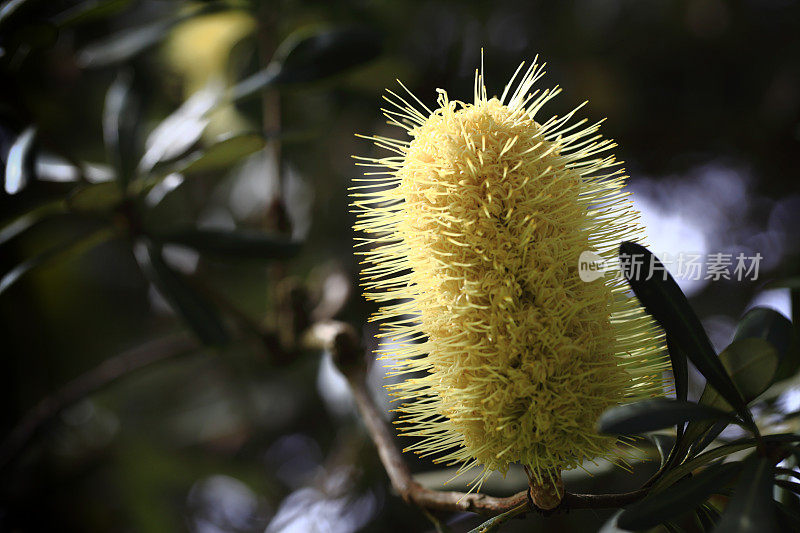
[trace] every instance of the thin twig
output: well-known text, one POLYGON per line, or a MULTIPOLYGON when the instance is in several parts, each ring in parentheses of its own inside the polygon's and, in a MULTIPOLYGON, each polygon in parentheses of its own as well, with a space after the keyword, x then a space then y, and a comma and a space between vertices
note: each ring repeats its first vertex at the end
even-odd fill
POLYGON ((5 467, 18 456, 39 433, 64 410, 93 393, 136 371, 158 362, 184 354, 198 347, 197 341, 185 334, 178 334, 157 340, 151 341, 106 360, 88 372, 80 376, 46 397, 27 413, 5 438, 0 445, 0 469, 5 467))
MULTIPOLYGON (((478 493, 467 493, 452 491, 438 491, 425 488, 415 481, 394 441, 394 434, 370 395, 365 383, 365 366, 359 363, 364 361, 364 352, 357 334, 352 326, 339 322, 331 321, 311 328, 308 333, 311 339, 317 341, 309 343, 329 350, 350 384, 354 399, 368 432, 376 447, 382 463, 396 492, 406 501, 428 510, 472 512, 492 516, 509 511, 529 502, 529 495, 527 489, 509 497, 500 498, 478 493)), ((598 495, 565 493, 560 505, 554 510, 615 508, 622 507, 644 497, 648 491, 640 489, 632 492, 617 494, 602 494, 598 495)), ((541 512, 546 510, 535 508, 541 512)))

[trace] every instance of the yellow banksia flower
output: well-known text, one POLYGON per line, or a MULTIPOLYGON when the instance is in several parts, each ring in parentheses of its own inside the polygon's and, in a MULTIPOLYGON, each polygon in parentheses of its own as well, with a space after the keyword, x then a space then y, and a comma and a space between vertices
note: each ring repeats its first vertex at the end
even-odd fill
POLYGON ((367 298, 384 304, 372 319, 382 321, 381 356, 393 360, 391 373, 406 378, 388 387, 403 403, 398 421, 402 434, 419 438, 407 449, 462 468, 483 467, 474 481, 476 487, 494 470, 504 474, 512 462, 525 466, 538 484, 555 483, 560 472, 601 456, 622 463, 625 457, 614 438, 597 434, 594 424, 607 407, 662 394, 663 338, 618 275, 584 283, 579 275, 579 254, 591 250, 613 266, 620 240, 641 240, 642 232, 624 184, 626 178, 612 155, 604 155, 614 144, 597 134, 599 125, 572 119, 582 105, 563 117, 537 121, 538 112, 560 89, 529 92, 544 70, 534 63, 514 86, 521 64, 500 97, 488 98, 482 73, 476 72, 473 104, 452 100, 439 88, 437 109, 431 110, 405 88, 408 98, 389 91, 386 99, 394 108, 382 110, 391 123, 404 129, 409 138, 370 137, 375 145, 394 154, 379 158, 360 158, 360 164, 378 169, 365 174, 352 189, 358 246, 365 258, 361 277, 367 298))

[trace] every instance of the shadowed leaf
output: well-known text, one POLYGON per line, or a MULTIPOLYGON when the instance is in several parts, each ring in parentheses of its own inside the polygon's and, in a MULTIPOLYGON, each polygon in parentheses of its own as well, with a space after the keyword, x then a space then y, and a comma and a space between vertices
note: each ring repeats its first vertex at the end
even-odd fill
POLYGON ((85 23, 112 15, 122 10, 130 4, 132 0, 86 0, 66 10, 54 18, 54 22, 58 25, 63 27, 85 23))
POLYGON ((777 526, 772 495, 773 487, 774 467, 768 458, 754 456, 745 461, 743 470, 733 495, 729 501, 715 530, 716 533, 768 533, 780 531, 777 526))
POLYGON ((235 100, 247 97, 271 85, 283 83, 309 82, 325 78, 373 59, 379 55, 381 50, 381 43, 379 35, 372 31, 356 28, 329 30, 309 35, 306 31, 298 31, 291 35, 281 44, 272 61, 266 68, 241 81, 231 90, 231 98, 235 100))
POLYGON ((625 509, 617 521, 618 526, 623 529, 634 530, 647 529, 659 525, 701 505, 707 500, 710 495, 730 482, 738 472, 741 467, 740 463, 713 464, 693 477, 680 482, 673 486, 670 490, 651 495, 625 509))
POLYGON ((216 308, 193 289, 181 275, 166 264, 162 257, 160 247, 149 243, 141 243, 136 249, 136 257, 144 273, 157 288, 178 314, 195 333, 202 342, 209 345, 219 345, 226 344, 230 338, 226 329, 216 308))
POLYGON ((770 343, 776 350, 779 361, 777 372, 774 377, 774 382, 793 376, 800 367, 800 352, 796 348, 792 322, 782 314, 772 309, 763 307, 755 307, 747 312, 738 324, 734 339, 755 338, 763 339, 770 343))
POLYGON ((663 265, 651 252, 641 245, 630 242, 623 242, 620 246, 620 262, 623 273, 640 302, 661 326, 667 336, 688 357, 707 380, 739 413, 746 422, 752 423, 752 416, 746 408, 745 402, 727 374, 698 318, 672 276, 668 274, 666 280, 657 275, 648 280, 645 275, 651 264, 664 270, 663 265), (639 272, 636 265, 644 266, 639 272))
POLYGON ((139 99, 132 89, 132 74, 128 72, 121 72, 109 88, 106 96, 103 114, 103 133, 109 160, 116 169, 116 176, 123 188, 132 180, 136 165, 140 104, 139 99))
POLYGON ((283 238, 251 230, 184 229, 172 232, 159 234, 158 239, 166 243, 179 244, 193 248, 201 252, 216 254, 224 257, 229 256, 256 259, 281 259, 293 256, 300 250, 300 243, 283 238))
MULTIPOLYGON (((746 401, 751 401, 767 389, 772 382, 778 365, 778 357, 771 344, 760 338, 751 337, 736 340, 720 353, 719 357, 731 378, 746 401)), ((699 453, 725 428, 724 424, 713 428, 715 421, 697 421, 689 424, 686 428, 684 450, 688 450, 691 445, 693 455, 699 453), (708 432, 701 442, 697 440, 708 432)), ((724 410, 732 409, 729 403, 713 388, 706 386, 699 401, 700 404, 724 410)))
POLYGON ((728 413, 720 410, 690 402, 659 398, 618 406, 605 411, 598 421, 598 429, 601 433, 612 434, 639 434, 666 428, 688 421, 696 420, 717 419, 729 417, 728 413))

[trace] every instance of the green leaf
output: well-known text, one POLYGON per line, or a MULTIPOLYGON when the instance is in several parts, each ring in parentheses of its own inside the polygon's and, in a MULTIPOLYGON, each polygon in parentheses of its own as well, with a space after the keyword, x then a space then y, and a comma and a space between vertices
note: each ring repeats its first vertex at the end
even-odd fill
POLYGON ((131 0, 84 0, 84 1, 66 10, 54 18, 55 23, 62 27, 72 26, 107 17, 116 13, 127 7, 131 2, 131 0))
POLYGON ((469 532, 470 533, 490 533, 499 531, 501 525, 516 516, 524 513, 529 510, 529 505, 525 503, 501 514, 491 518, 469 532))
POLYGON ((660 460, 660 468, 664 467, 670 457, 671 451, 676 443, 676 439, 668 435, 654 433, 647 435, 647 438, 653 442, 659 454, 660 460))
POLYGON ((604 523, 598 531, 598 533, 619 533, 624 531, 618 527, 617 522, 619 517, 624 511, 620 510, 616 512, 607 520, 604 523))
POLYGON ((136 250, 136 257, 145 275, 159 290, 164 297, 178 314, 195 333, 202 342, 209 345, 224 345, 231 339, 216 308, 192 288, 180 273, 176 272, 165 263, 162 256, 160 247, 149 243, 141 243, 136 250))
POLYGON ((124 197, 122 192, 117 184, 112 182, 103 182, 82 187, 78 189, 67 198, 66 202, 68 207, 74 211, 83 212, 110 212, 123 201, 124 197))
POLYGON ((727 374, 698 318, 672 276, 667 273, 666 281, 660 276, 654 276, 647 280, 645 274, 651 264, 657 269, 665 270, 662 264, 651 252, 641 245, 630 242, 623 242, 620 246, 620 262, 623 273, 640 302, 661 326, 667 336, 693 363, 710 384, 736 409, 746 422, 752 423, 752 416, 746 408, 744 400, 727 374), (636 265, 642 266, 641 270, 637 271, 636 265))
POLYGON ((778 519, 783 531, 800 531, 800 512, 797 510, 783 503, 775 501, 774 503, 775 507, 778 512, 778 519))
POLYGON ((256 231, 243 229, 235 230, 201 229, 191 228, 157 234, 157 239, 162 242, 183 245, 193 248, 201 252, 215 254, 225 257, 231 256, 255 259, 282 259, 295 255, 301 246, 298 242, 256 231))
POLYGON ((330 30, 312 34, 302 30, 294 32, 280 45, 270 65, 238 83, 231 91, 231 99, 236 100, 250 96, 271 85, 314 81, 323 79, 373 59, 381 53, 381 43, 379 34, 365 29, 350 28, 330 30))
POLYGON ((85 68, 98 68, 123 63, 154 46, 164 39, 172 28, 181 19, 175 18, 169 19, 160 19, 155 22, 134 28, 125 30, 101 41, 88 45, 79 52, 77 58, 79 65, 85 68))
POLYGON ((698 474, 674 485, 671 490, 649 495, 644 499, 626 508, 620 516, 617 522, 618 526, 623 529, 633 530, 648 529, 675 518, 688 511, 699 507, 714 493, 729 483, 740 470, 741 463, 726 463, 711 465, 698 474))
POLYGON ((800 483, 787 480, 780 479, 776 479, 775 482, 776 485, 784 489, 794 493, 800 495, 800 483))
POLYGON ((684 401, 661 398, 657 398, 619 406, 606 410, 600 417, 598 421, 598 432, 609 434, 639 434, 666 428, 680 424, 687 421, 712 419, 729 418, 729 414, 721 410, 684 401))
POLYGON ((800 350, 797 350, 796 341, 792 322, 782 314, 772 309, 763 307, 755 307, 746 313, 739 323, 733 340, 748 338, 758 338, 766 340, 775 348, 779 361, 777 372, 774 377, 774 381, 779 381, 793 376, 800 367, 800 350))
POLYGON ((178 162, 173 171, 187 174, 198 172, 207 172, 227 168, 247 156, 263 148, 266 142, 262 135, 255 133, 242 133, 223 138, 206 149, 197 151, 178 162))
POLYGON ((667 337, 667 344, 674 378, 675 390, 675 395, 676 399, 686 401, 688 394, 688 366, 687 355, 681 348, 679 344, 672 341, 670 337, 667 337))
POLYGON ((120 72, 110 87, 106 95, 103 117, 103 133, 109 160, 115 168, 118 181, 124 189, 132 179, 135 171, 138 151, 138 131, 139 127, 140 103, 139 99, 132 89, 132 74, 128 72, 120 72))
POLYGON ((17 265, 0 278, 0 296, 29 272, 58 258, 63 258, 77 256, 87 251, 91 248, 107 240, 114 235, 113 229, 104 228, 86 235, 82 235, 34 256, 17 265))
POLYGON ((719 520, 721 515, 713 505, 707 502, 696 510, 696 514, 701 527, 704 532, 713 530, 719 520))
MULTIPOLYGON (((768 388, 772 382, 778 365, 778 356, 770 343, 760 338, 750 337, 737 339, 718 355, 720 360, 746 402, 752 401, 768 388)), ((725 426, 717 427, 702 443, 698 440, 704 435, 715 425, 715 421, 698 421, 689 424, 685 433, 684 450, 688 450, 691 445, 693 454, 699 453, 707 445, 723 430, 725 426)), ((701 405, 727 410, 731 409, 729 403, 713 388, 706 386, 699 401, 701 405)))
POLYGON ((164 38, 168 36, 171 29, 178 24, 195 16, 230 9, 224 2, 209 2, 182 10, 179 14, 158 19, 154 22, 130 29, 124 30, 117 34, 89 45, 82 49, 78 55, 78 63, 85 68, 98 68, 127 62, 136 56, 160 43, 164 38))
POLYGON ((8 152, 6 163, 4 184, 5 192, 12 195, 17 193, 23 189, 33 179, 34 173, 34 142, 36 131, 35 126, 29 126, 18 136, 8 152))
POLYGON ((723 513, 719 523, 714 531, 720 533, 766 533, 779 531, 776 520, 772 494, 773 489, 774 467, 769 459, 758 456, 753 456, 746 460, 734 493, 723 513))

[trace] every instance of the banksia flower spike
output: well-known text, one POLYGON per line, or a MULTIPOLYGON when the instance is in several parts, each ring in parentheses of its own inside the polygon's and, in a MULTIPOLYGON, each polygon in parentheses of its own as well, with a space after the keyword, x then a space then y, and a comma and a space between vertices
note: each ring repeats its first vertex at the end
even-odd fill
POLYGON ((563 117, 537 121, 540 109, 561 89, 529 92, 544 70, 534 63, 514 86, 522 64, 499 98, 488 98, 482 73, 476 72, 473 104, 452 100, 440 88, 436 110, 431 110, 409 92, 407 98, 388 90, 391 109, 383 110, 390 123, 404 129, 409 139, 371 137, 375 145, 394 154, 383 158, 359 158, 360 164, 378 169, 365 174, 352 189, 359 252, 365 257, 362 279, 366 297, 384 305, 372 319, 382 320, 382 356, 393 360, 393 373, 405 379, 389 387, 402 402, 398 423, 402 434, 418 439, 407 449, 465 469, 483 467, 473 483, 476 488, 494 470, 504 474, 512 462, 525 466, 533 484, 556 486, 561 472, 598 457, 624 462, 624 455, 614 438, 597 434, 594 424, 607 407, 662 393, 663 338, 619 277, 606 276, 591 282, 582 281, 577 270, 580 252, 592 250, 614 265, 620 240, 641 240, 638 217, 624 188, 625 177, 612 156, 604 155, 614 144, 597 134, 599 124, 571 120, 579 107, 563 117))

